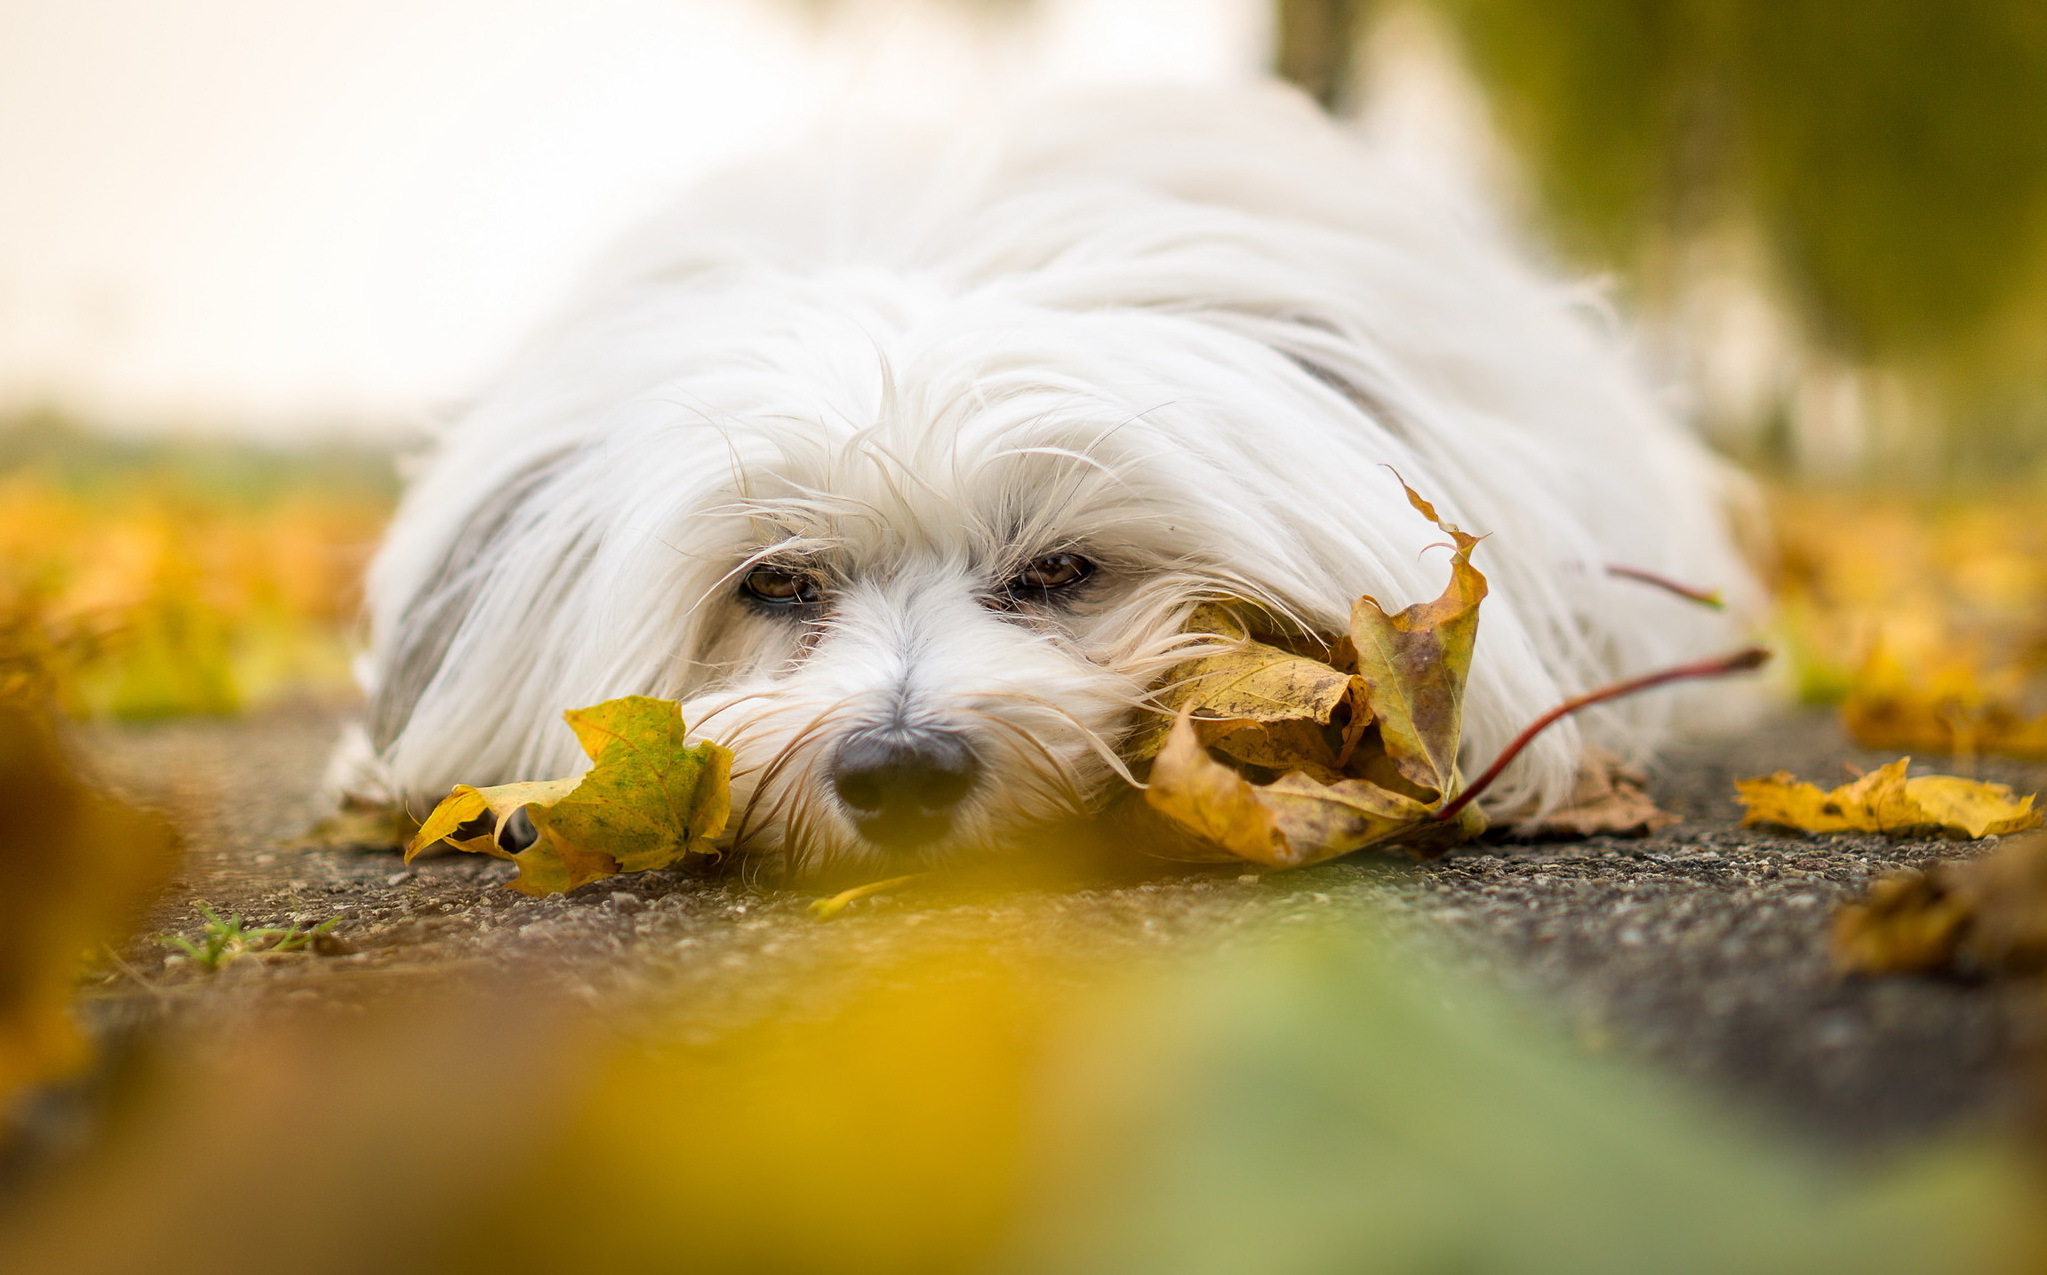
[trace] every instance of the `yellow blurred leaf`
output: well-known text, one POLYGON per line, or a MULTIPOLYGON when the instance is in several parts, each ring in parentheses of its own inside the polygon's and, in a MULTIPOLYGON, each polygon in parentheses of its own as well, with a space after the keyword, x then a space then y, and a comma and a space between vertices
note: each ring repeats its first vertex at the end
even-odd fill
POLYGON ((1173 669, 1161 698, 1179 710, 1154 758, 1146 798, 1152 808, 1229 856, 1276 868, 1304 866, 1371 846, 1398 843, 1418 853, 1439 852, 1484 830, 1484 818, 1468 805, 1452 820, 1433 818, 1456 789, 1463 698, 1486 581, 1468 560, 1479 539, 1441 521, 1431 505, 1402 484, 1412 505, 1453 539, 1452 579, 1442 596, 1388 615, 1375 598, 1363 597, 1353 606, 1350 633, 1320 662, 1260 640, 1219 608, 1202 608, 1192 627, 1235 641, 1230 650, 1173 669), (1210 755, 1211 749, 1240 764, 1282 772, 1269 783, 1257 783, 1210 755))
POLYGON ((809 906, 810 914, 819 921, 833 920, 844 912, 854 902, 891 891, 931 875, 921 872, 892 877, 848 888, 830 896, 813 900, 809 906))
POLYGON ((9 815, 0 825, 0 1016, 0 1114, 22 1088, 68 1071, 85 1061, 87 1048, 68 1012, 74 985, 88 953, 126 938, 151 897, 166 883, 177 861, 177 838, 160 818, 125 806, 96 792, 73 772, 51 727, 40 715, 0 702, 0 805, 9 815))
POLYGON ((510 886, 530 895, 562 893, 606 876, 668 867, 692 855, 714 856, 713 841, 730 817, 730 751, 709 741, 690 746, 677 702, 632 695, 563 714, 593 765, 582 777, 508 784, 485 788, 459 785, 434 809, 406 848, 407 861, 443 839, 459 850, 488 854, 516 863, 520 873, 510 886), (524 809, 537 835, 531 846, 512 852, 502 842, 508 820, 524 809))
POLYGON ((1744 824, 1775 824, 1813 832, 1872 832, 1897 836, 1933 829, 1974 838, 2011 833, 2036 826, 2042 821, 2031 794, 2017 799, 2007 786, 1949 776, 1905 777, 1910 758, 1903 758, 1829 792, 1795 778, 1787 772, 1736 781, 1738 798, 1746 808, 1744 824))
POLYGON ((1946 972, 1968 974, 2032 974, 2047 970, 2047 839, 2037 835, 2018 839, 1977 860, 1935 863, 1881 877, 1860 898, 1839 908, 1830 934, 1835 966, 1845 972, 1872 973, 1946 972))

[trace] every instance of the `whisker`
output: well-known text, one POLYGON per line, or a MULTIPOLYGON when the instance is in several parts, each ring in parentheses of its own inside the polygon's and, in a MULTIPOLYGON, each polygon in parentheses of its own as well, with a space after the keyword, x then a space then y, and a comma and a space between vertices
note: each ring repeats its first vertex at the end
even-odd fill
POLYGON ((977 718, 1011 733, 1034 751, 1046 764, 1046 771, 1032 774, 1033 767, 1025 772, 1035 778, 1043 778, 1058 791, 1044 790, 1048 796, 1052 796, 1074 813, 1083 813, 1089 804, 1081 784, 1069 765, 1060 759, 1043 742, 1019 725, 982 710, 968 710, 977 718))
POLYGON ((1069 711, 1052 702, 1021 692, 986 691, 977 693, 975 697, 982 699, 1011 699, 1049 712, 1066 721, 1112 771, 1134 786, 1143 787, 1119 755, 1098 733, 1069 711))
POLYGON ((744 843, 755 810, 762 796, 775 782, 782 772, 799 754, 805 744, 856 697, 849 695, 827 706, 788 740, 762 771, 754 791, 749 798, 734 835, 735 849, 744 843))

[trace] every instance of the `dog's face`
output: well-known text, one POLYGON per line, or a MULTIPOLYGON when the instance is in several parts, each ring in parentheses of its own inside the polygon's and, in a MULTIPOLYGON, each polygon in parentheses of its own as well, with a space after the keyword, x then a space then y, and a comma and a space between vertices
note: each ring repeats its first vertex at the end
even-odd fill
POLYGON ((696 668, 714 671, 710 685, 683 707, 691 726, 735 750, 735 839, 743 851, 781 851, 792 871, 915 868, 997 844, 1018 829, 1086 809, 1123 772, 1115 748, 1160 670, 1187 644, 1178 629, 1193 601, 1212 592, 1184 558, 1186 537, 1148 505, 1134 504, 1112 427, 1080 425, 1084 438, 1015 446, 1016 431, 965 420, 900 453, 877 433, 829 440, 803 464, 786 453, 741 481, 746 494, 722 510, 724 524, 748 533, 729 553, 732 564, 698 608, 696 668))

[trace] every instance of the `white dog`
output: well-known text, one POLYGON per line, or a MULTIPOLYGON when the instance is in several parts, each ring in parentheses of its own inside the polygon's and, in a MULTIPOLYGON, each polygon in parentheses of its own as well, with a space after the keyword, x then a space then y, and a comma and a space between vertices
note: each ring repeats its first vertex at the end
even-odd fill
MULTIPOLYGON (((1741 594, 1749 587, 1724 523, 1720 470, 1639 385, 1583 295, 1531 273, 1487 226, 1413 187, 1300 99, 1278 90, 1222 97, 1161 93, 1052 111, 1000 130, 961 129, 944 139, 848 145, 843 136, 710 184, 619 255, 574 313, 447 433, 403 504, 372 574, 367 736, 345 754, 354 789, 431 800, 453 785, 573 774, 584 764, 560 712, 630 692, 681 699, 691 728, 736 750, 734 831, 743 849, 841 869, 889 854, 930 861, 1089 805, 1129 781, 1116 754, 1200 599, 1231 599, 1315 631, 1336 632, 1362 592, 1395 607, 1439 593, 1447 576, 1439 535, 1404 500, 1394 472, 1485 541, 1474 560, 1491 579, 1467 706, 1466 771, 1487 761, 1525 722, 1572 693, 1722 648, 1729 620, 1606 572, 1618 563, 1741 594)), ((1568 793, 1587 741, 1640 757, 1673 702, 1654 696, 1559 726, 1522 757, 1488 803, 1495 811, 1540 808, 1568 793)))

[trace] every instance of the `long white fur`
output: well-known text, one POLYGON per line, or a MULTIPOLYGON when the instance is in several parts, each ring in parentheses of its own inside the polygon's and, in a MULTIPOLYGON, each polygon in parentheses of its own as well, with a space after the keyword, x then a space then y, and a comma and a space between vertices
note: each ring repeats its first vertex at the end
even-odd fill
MULTIPOLYGON (((560 711, 629 692, 682 698, 691 727, 734 746, 744 848, 838 861, 869 853, 831 798, 824 766, 844 732, 892 713, 969 732, 988 769, 946 850, 1087 803, 1122 783, 1113 753, 1199 598, 1238 598, 1334 633, 1361 592, 1393 608, 1436 595, 1447 577, 1441 538, 1402 498, 1393 470, 1484 543, 1473 559, 1490 579, 1467 708, 1465 767, 1484 764, 1524 723, 1571 693, 1725 647, 1733 621, 1604 571, 1616 562, 1751 597, 1726 527, 1722 471, 1646 391, 1584 292, 1532 272, 1489 225, 1406 181, 1297 97, 1276 91, 1111 98, 910 140, 837 135, 712 182, 613 256, 581 302, 444 436, 403 504, 370 577, 372 740, 344 751, 348 787, 422 799, 469 784, 574 773, 583 763, 560 711), (984 606, 985 593, 1028 558, 1071 548, 1104 564, 1090 601, 1070 614, 1009 614, 984 606), (833 584, 828 617, 813 625, 760 614, 737 596, 744 567, 767 557, 813 563, 833 584)), ((1677 700, 1644 698, 1564 723, 1527 752, 1486 804, 1521 811, 1566 795, 1588 740, 1636 757, 1652 746, 1677 700)))

